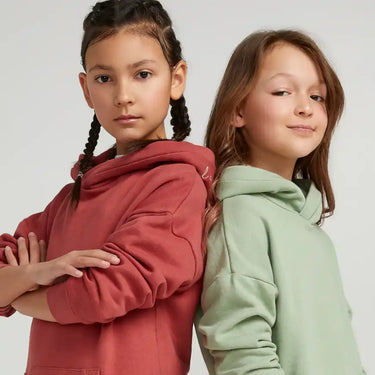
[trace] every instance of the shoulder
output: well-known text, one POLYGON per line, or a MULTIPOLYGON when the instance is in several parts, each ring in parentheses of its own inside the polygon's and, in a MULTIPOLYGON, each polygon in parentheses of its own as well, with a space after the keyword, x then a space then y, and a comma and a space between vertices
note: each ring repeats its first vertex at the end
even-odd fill
POLYGON ((171 189, 178 188, 180 193, 189 191, 195 185, 200 181, 203 185, 202 177, 194 166, 188 164, 180 163, 165 163, 160 165, 153 168, 146 173, 143 178, 148 181, 148 183, 156 187, 162 187, 166 189, 171 189))
POLYGON ((173 214, 182 204, 187 203, 194 205, 204 206, 207 195, 207 191, 201 176, 193 166, 185 164, 173 163, 167 163, 155 167, 145 173, 138 182, 142 189, 135 199, 139 201, 143 207, 147 205, 149 211, 158 211, 162 210, 167 211, 173 214))
POLYGON ((245 227, 249 227, 250 224, 257 227, 264 226, 267 220, 267 216, 264 209, 266 202, 260 195, 244 194, 242 195, 238 195, 226 198, 222 202, 222 223, 225 229, 229 229, 232 227, 236 227, 240 228, 245 227))
POLYGON ((207 268, 212 270, 206 272, 229 274, 237 274, 257 278, 268 281, 272 279, 268 276, 272 273, 269 261, 269 239, 268 226, 261 213, 254 209, 252 203, 254 199, 250 196, 236 196, 223 200, 223 207, 222 216, 209 235, 207 261, 207 268))
POLYGON ((70 199, 73 183, 69 183, 62 188, 48 205, 46 209, 53 210, 58 208, 65 200, 70 199))

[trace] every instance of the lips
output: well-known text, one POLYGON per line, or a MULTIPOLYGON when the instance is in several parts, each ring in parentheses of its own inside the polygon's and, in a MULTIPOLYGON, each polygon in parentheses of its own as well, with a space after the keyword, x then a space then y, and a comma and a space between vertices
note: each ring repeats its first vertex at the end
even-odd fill
POLYGON ((288 126, 288 128, 294 130, 304 132, 312 132, 316 130, 311 126, 309 125, 300 124, 296 124, 298 125, 294 125, 288 126))
POLYGON ((138 116, 128 115, 122 115, 114 119, 116 121, 129 121, 139 119, 139 117, 138 116))

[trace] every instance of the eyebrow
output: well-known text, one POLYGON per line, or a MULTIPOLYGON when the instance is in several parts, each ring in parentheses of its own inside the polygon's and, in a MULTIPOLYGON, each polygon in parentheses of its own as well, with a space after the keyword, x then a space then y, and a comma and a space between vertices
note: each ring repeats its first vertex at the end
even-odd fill
MULTIPOLYGON (((296 76, 292 74, 288 73, 286 73, 280 72, 282 73, 277 73, 272 76, 268 79, 266 80, 269 81, 280 76, 283 77, 291 78, 295 78, 296 76)), ((319 85, 323 85, 326 86, 326 83, 324 81, 320 80, 318 81, 319 85)))
POLYGON ((277 73, 275 74, 268 79, 269 80, 271 80, 278 77, 279 76, 284 76, 289 78, 293 78, 294 76, 293 74, 285 73, 277 73))
MULTIPOLYGON (((129 64, 128 63, 127 68, 131 69, 135 69, 143 65, 150 64, 154 64, 157 62, 154 60, 148 59, 144 59, 131 64, 129 64)), ((112 67, 107 65, 99 64, 97 64, 90 68, 88 72, 90 72, 93 70, 108 70, 108 71, 112 70, 112 67)))
POLYGON ((148 64, 156 64, 156 61, 154 60, 149 59, 145 59, 140 61, 139 61, 132 64, 129 64, 128 67, 131 68, 136 68, 143 65, 148 64))

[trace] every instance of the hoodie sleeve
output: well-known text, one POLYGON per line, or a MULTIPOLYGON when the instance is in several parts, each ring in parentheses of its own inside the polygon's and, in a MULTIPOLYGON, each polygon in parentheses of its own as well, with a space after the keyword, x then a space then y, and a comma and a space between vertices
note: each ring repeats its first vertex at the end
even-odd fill
MULTIPOLYGON (((57 210, 63 200, 69 193, 71 189, 71 185, 66 185, 53 200, 53 201, 48 204, 44 211, 35 214, 23 220, 18 226, 13 236, 9 234, 4 234, 0 236, 0 269, 4 267, 8 266, 4 251, 6 246, 10 246, 13 251, 18 259, 17 246, 17 239, 20 237, 24 237, 28 247, 28 233, 32 232, 36 233, 37 237, 44 240, 48 243, 50 229, 52 225, 55 211, 57 210)), ((15 311, 10 305, 4 307, 0 307, 0 316, 10 317, 15 311)))
POLYGON ((243 375, 247 374, 266 375, 284 375, 279 362, 276 345, 272 341, 272 329, 276 319, 276 300, 278 291, 273 279, 273 274, 268 253, 268 244, 266 228, 261 219, 251 212, 244 202, 242 196, 225 199, 223 206, 223 220, 218 223, 210 235, 208 247, 208 257, 206 267, 202 297, 203 316, 199 324, 199 330, 203 337, 203 343, 214 359, 214 367, 213 374, 230 374, 243 375))
POLYGON ((203 257, 201 245, 202 223, 207 193, 201 178, 196 172, 189 168, 188 173, 179 173, 178 175, 166 178, 143 200, 128 219, 108 238, 102 249, 117 255, 121 263, 104 270, 93 268, 86 269, 82 278, 70 278, 63 283, 50 287, 47 292, 48 304, 55 319, 61 324, 83 323, 88 324, 109 322, 135 309, 150 309, 158 299, 166 299, 174 293, 188 288, 201 277, 203 270, 203 257))

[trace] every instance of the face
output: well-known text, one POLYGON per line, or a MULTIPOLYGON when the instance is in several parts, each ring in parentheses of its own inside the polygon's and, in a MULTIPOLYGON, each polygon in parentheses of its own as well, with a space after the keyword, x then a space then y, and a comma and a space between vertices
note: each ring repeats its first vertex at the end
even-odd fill
POLYGON ((79 78, 88 105, 95 110, 98 119, 103 128, 116 139, 117 154, 123 154, 130 141, 166 138, 164 120, 168 112, 170 99, 179 99, 185 87, 186 64, 182 61, 171 69, 157 40, 147 36, 124 30, 92 45, 86 50, 86 73, 81 73, 79 78))
POLYGON ((236 115, 235 122, 235 127, 243 127, 245 136, 250 150, 249 165, 272 171, 290 179, 297 159, 308 155, 319 145, 324 135, 327 125, 327 115, 325 103, 326 87, 313 61, 303 52, 292 44, 276 44, 266 53, 251 91, 236 115))

